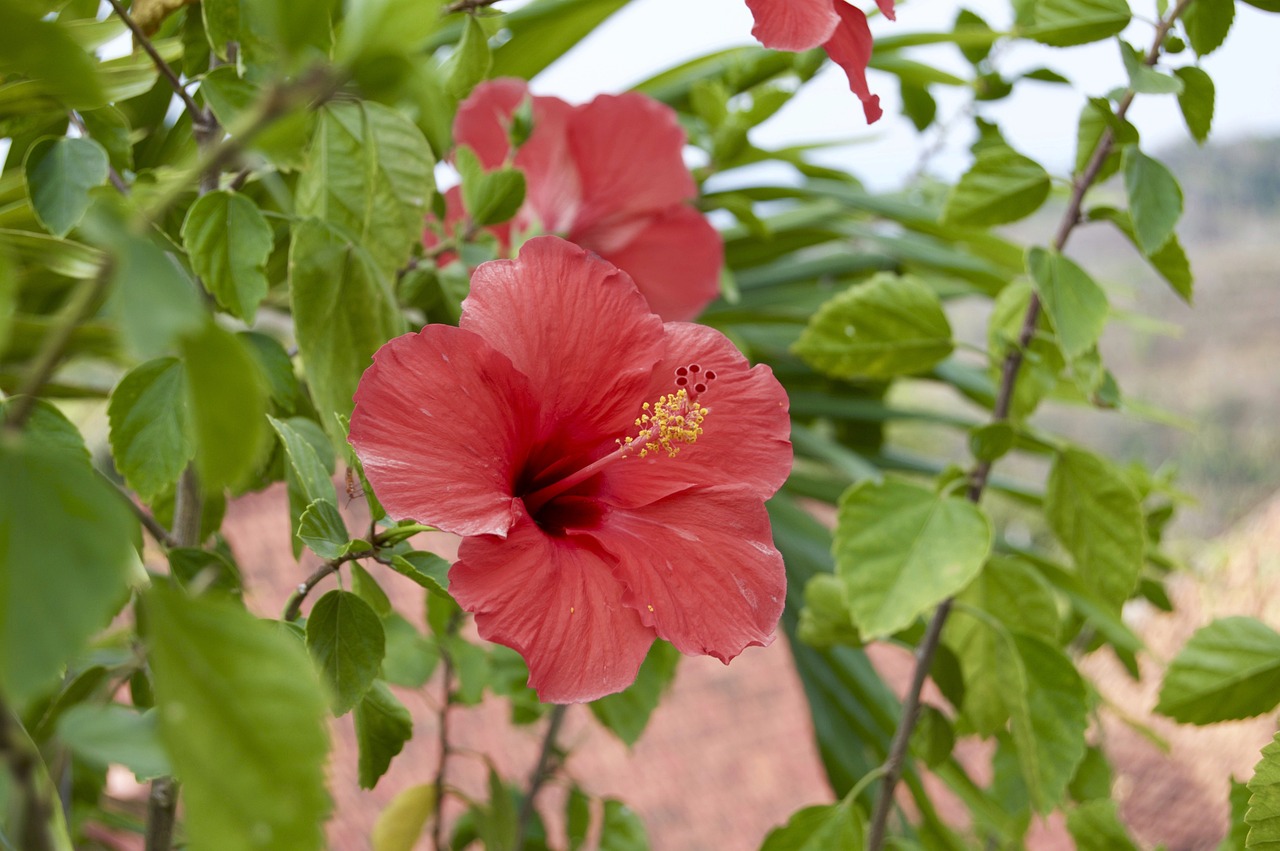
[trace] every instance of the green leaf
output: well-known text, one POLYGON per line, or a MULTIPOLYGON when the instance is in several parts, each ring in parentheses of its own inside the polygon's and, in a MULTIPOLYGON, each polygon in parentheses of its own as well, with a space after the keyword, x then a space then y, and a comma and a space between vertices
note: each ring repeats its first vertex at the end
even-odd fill
POLYGON ((1155 253, 1168 241, 1183 210, 1183 198, 1181 189, 1175 177, 1163 164, 1145 155, 1136 147, 1129 147, 1124 154, 1124 179, 1129 201, 1130 214, 1139 247, 1147 256, 1155 253))
POLYGON ((175 358, 159 358, 140 365, 125 375, 113 390, 108 404, 109 434, 114 463, 129 486, 146 501, 172 489, 186 466, 195 456, 195 439, 189 411, 186 374, 181 361, 175 358))
MULTIPOLYGON (((324 220, 365 250, 383 275, 390 275, 406 264, 413 247, 419 243, 434 189, 434 154, 422 133, 407 117, 388 107, 369 101, 334 103, 320 109, 306 167, 301 173, 296 192, 296 214, 324 220)), ((295 250, 299 241, 295 233, 295 250)))
POLYGON ((422 784, 400 791, 388 806, 379 814, 372 833, 372 851, 413 851, 424 827, 435 811, 436 793, 434 784, 422 784))
POLYGON ((1253 777, 1247 782, 1251 794, 1245 821, 1250 827, 1245 847, 1271 849, 1280 844, 1280 732, 1271 742, 1262 749, 1261 758, 1255 767, 1253 777))
POLYGON ((1069 794, 1074 801, 1083 802, 1111 797, 1113 780, 1111 766, 1102 748, 1098 746, 1088 746, 1086 753, 1068 787, 1069 794))
POLYGON ((192 547, 175 547, 168 550, 167 555, 172 574, 184 588, 207 590, 218 589, 233 595, 240 594, 242 587, 242 578, 238 568, 230 557, 219 552, 192 547))
POLYGON ((1229 829, 1228 833, 1215 851, 1246 851, 1249 828, 1246 819, 1249 806, 1250 793, 1247 784, 1233 779, 1230 780, 1230 789, 1229 798, 1230 804, 1229 829))
POLYGON ((278 416, 291 416, 309 407, 289 355, 281 344, 275 339, 261 332, 242 332, 237 335, 245 345, 258 366, 267 386, 269 397, 278 416))
POLYGON ((1155 710, 1182 723, 1206 724, 1252 717, 1271 711, 1280 701, 1280 635, 1259 620, 1243 617, 1231 617, 1217 620, 1199 630, 1192 636, 1167 669, 1155 710))
POLYGON ((660 640, 654 642, 632 685, 621 692, 604 697, 589 704, 592 713, 601 724, 630 747, 638 741, 661 698, 673 681, 680 657, 679 652, 667 642, 660 640))
POLYGON ((841 497, 833 550, 837 574, 846 582, 852 619, 865 639, 885 637, 911 625, 918 616, 965 587, 978 574, 990 550, 993 532, 989 521, 974 504, 964 499, 944 496, 905 481, 887 478, 882 482, 865 481, 850 488, 841 497))
POLYGON ((1077 131, 1077 144, 1074 174, 1078 176, 1084 173, 1096 151, 1105 131, 1110 128, 1114 144, 1110 153, 1103 162, 1094 182, 1105 181, 1119 169, 1121 157, 1119 149, 1138 144, 1139 136, 1137 130, 1129 121, 1115 118, 1110 102, 1102 98, 1090 98, 1082 110, 1077 131))
POLYGON ((390 279, 363 247, 348 240, 330 226, 315 220, 306 220, 294 227, 289 263, 290 295, 298 346, 322 425, 337 440, 345 440, 345 435, 338 434, 333 412, 349 416, 357 383, 378 348, 405 329, 396 306, 390 279))
POLYGON ((849 606, 847 586, 840 578, 828 573, 817 573, 804 586, 804 607, 800 613, 796 634, 801 641, 813 647, 823 648, 841 644, 857 647, 863 644, 862 638, 854 626, 849 606))
POLYGON ((306 623, 307 646, 330 687, 333 697, 333 713, 340 716, 354 707, 370 689, 377 675, 385 650, 385 633, 380 619, 370 606, 353 593, 335 590, 325 594, 313 607, 306 623))
MULTIPOLYGON (((1156 253, 1145 256, 1149 263, 1170 285, 1183 300, 1190 303, 1193 296, 1194 277, 1187 256, 1175 232, 1156 253)), ((1093 209, 1089 211, 1089 219, 1104 219, 1111 222, 1141 251, 1131 220, 1127 212, 1107 207, 1093 209)))
POLYGON ((1086 751, 1085 732, 1088 725, 1088 705, 1084 683, 1071 661, 1056 646, 1029 636, 1015 635, 1014 640, 1026 683, 1019 690, 1020 680, 1001 672, 1006 682, 1005 694, 1011 717, 1011 732, 1033 805, 1038 812, 1045 814, 1059 805, 1065 796, 1067 787, 1086 751))
POLYGON ((244 484, 260 465, 267 447, 266 392, 257 366, 239 338, 209 321, 202 333, 183 340, 183 357, 190 397, 190 412, 196 438, 196 463, 202 487, 207 492, 217 491, 226 486, 234 488, 244 484))
POLYGON ((1122 60, 1130 81, 1129 88, 1140 94, 1180 94, 1183 90, 1183 83, 1178 77, 1165 74, 1146 64, 1142 55, 1125 41, 1119 39, 1122 60))
POLYGON ((944 224, 974 227, 984 227, 1016 221, 1029 215, 1039 208, 1048 196, 1051 184, 1048 173, 1036 162, 1005 146, 997 145, 984 148, 978 154, 973 164, 949 195, 941 218, 944 224))
POLYGON ((511 33, 511 39, 494 51, 492 77, 513 76, 528 79, 536 75, 565 53, 615 12, 626 4, 627 0, 536 0, 506 16, 505 24, 511 33))
POLYGON ((971 454, 979 461, 993 462, 1003 457, 1015 447, 1017 433, 1008 422, 995 422, 972 429, 969 434, 969 446, 971 454))
POLYGON ((879 274, 866 283, 854 286, 826 302, 813 317, 792 348, 808 363, 826 374, 847 379, 881 379, 926 371, 950 354, 953 349, 951 328, 935 292, 914 277, 879 274))
POLYGON ((372 576, 359 564, 359 563, 353 562, 349 565, 352 585, 352 591, 369 604, 384 622, 393 612, 391 601, 372 576))
POLYGON ((133 544, 138 524, 119 497, 88 464, 82 451, 64 451, 36 442, 6 440, 0 448, 0 568, 0 684, 7 699, 19 704, 52 681, 95 632, 104 628, 126 599, 129 572, 138 561, 133 544))
POLYGON ((311 663, 298 641, 231 602, 206 597, 193 599, 157 584, 146 596, 148 659, 152 667, 161 738, 182 787, 188 848, 194 851, 287 848, 307 851, 323 847, 323 826, 329 807, 324 778, 328 751, 326 700, 311 663))
MULTIPOLYGON (((233 65, 220 65, 204 74, 199 91, 222 126, 233 127, 240 125, 259 110, 269 94, 249 80, 241 78, 233 65)), ((316 114, 309 110, 296 110, 278 118, 257 134, 246 139, 250 149, 260 152, 273 164, 284 171, 298 171, 307 165, 307 143, 312 137, 316 114)), ((209 0, 201 4, 207 15, 217 0, 209 0)))
POLYGON ((393 555, 390 567, 397 572, 405 576, 424 588, 439 596, 448 597, 448 572, 451 564, 439 556, 428 552, 415 551, 401 555, 393 555))
POLYGON ((388 768, 392 759, 401 752, 405 743, 411 738, 413 727, 411 714, 382 682, 375 681, 369 691, 355 708, 354 719, 358 753, 358 775, 361 788, 372 789, 388 768))
POLYGON ((158 738, 155 712, 142 713, 118 704, 97 705, 82 703, 69 708, 58 723, 58 736, 77 756, 100 765, 121 764, 133 772, 140 782, 173 773, 158 738))
POLYGON ((1224 41, 1232 25, 1235 14, 1234 0, 1194 0, 1183 13, 1181 20, 1191 45, 1197 54, 1203 57, 1215 51, 1224 41))
POLYGON ((436 645, 420 633, 417 628, 400 615, 393 613, 385 617, 383 622, 386 635, 386 647, 380 675, 389 683, 407 688, 420 688, 429 680, 440 659, 439 651, 436 645))
POLYGON ((334 559, 340 556, 345 550, 350 538, 343 519, 334 503, 327 499, 321 499, 313 502, 304 510, 299 520, 297 535, 311 550, 324 559, 334 559))
POLYGON ((110 164, 120 171, 132 170, 134 166, 133 153, 129 121, 121 110, 112 105, 94 110, 86 110, 81 113, 81 118, 91 138, 102 146, 107 152, 110 164))
POLYGON ((1128 4, 1123 0, 1015 0, 1018 29, 1022 35, 1044 44, 1057 47, 1075 46, 1101 40, 1120 33, 1128 24, 1131 16, 1128 4))
POLYGON ((200 197, 191 207, 182 226, 182 238, 194 270, 223 309, 248 323, 252 323, 258 305, 267 294, 269 285, 266 275, 266 265, 274 244, 272 229, 254 203, 245 196, 226 191, 215 191, 200 197))
POLYGON ((649 851, 650 846, 643 823, 633 810, 622 802, 614 799, 606 799, 604 803, 604 812, 602 830, 599 847, 601 851, 649 851))
POLYGON ((463 146, 456 150, 455 163, 462 180, 461 188, 464 206, 472 221, 478 225, 491 225, 508 221, 517 213, 524 201, 526 192, 526 182, 523 172, 513 168, 501 168, 491 171, 486 171, 471 148, 463 146))
POLYGON ((268 421, 279 437, 285 453, 285 476, 290 509, 291 527, 294 531, 293 549, 295 558, 301 553, 302 541, 296 534, 300 529, 302 515, 310 505, 318 501, 326 501, 336 505, 337 497, 332 481, 332 451, 324 434, 313 421, 295 417, 285 421, 268 416, 268 421))
POLYGON ((262 78, 279 69, 288 70, 295 69, 318 55, 328 55, 332 39, 332 26, 328 4, 315 5, 305 0, 205 0, 201 4, 206 29, 211 48, 222 59, 231 58, 232 43, 239 47, 239 59, 253 79, 262 78))
POLYGON ((109 168, 107 152, 91 138, 42 138, 28 149, 24 162, 24 169, 32 208, 38 220, 53 236, 64 237, 79 223, 90 205, 90 190, 106 182, 109 168))
POLYGON ((1101 336, 1108 314, 1108 302, 1104 292, 1083 269, 1066 257, 1056 252, 1034 247, 1027 253, 1027 267, 1056 334, 1063 354, 1073 359, 1094 348, 1101 336))
POLYGON ((0 30, 0 78, 16 73, 35 81, 36 90, 54 96, 70 108, 87 109, 102 106, 106 100, 95 61, 68 33, 69 28, 55 21, 42 19, 44 10, 37 4, 5 2, 3 9, 4 20, 0 30))
POLYGON ((1131 486, 1103 459, 1079 449, 1069 449, 1058 454, 1048 479, 1045 497, 1045 514, 1054 534, 1072 556, 1081 580, 1114 610, 1118 609, 1135 589, 1145 554, 1145 522, 1139 498, 1131 486))
POLYGON ((1195 66, 1184 66, 1173 71, 1183 83, 1183 88, 1178 97, 1179 106, 1189 131, 1197 143, 1202 144, 1208 139, 1211 128, 1215 105, 1215 88, 1212 78, 1200 68, 1195 66))
POLYGON ((1067 829, 1074 840, 1078 851, 1139 851, 1132 841, 1119 817, 1117 801, 1111 800, 1094 800, 1069 810, 1067 814, 1067 829))
POLYGON ((445 82, 446 88, 451 95, 459 100, 464 100, 474 87, 486 78, 493 61, 484 27, 476 16, 469 15, 460 41, 456 46, 445 67, 446 75, 445 82))
POLYGON ((439 26, 441 0, 367 0, 347 6, 334 58, 341 63, 375 68, 382 63, 391 64, 398 60, 408 59, 422 50, 426 41, 439 26))
POLYGON ((834 848, 843 851, 861 851, 865 846, 865 828, 861 812, 852 798, 848 797, 838 803, 830 805, 808 807, 795 812, 784 826, 775 829, 768 834, 760 851, 829 851, 834 848))

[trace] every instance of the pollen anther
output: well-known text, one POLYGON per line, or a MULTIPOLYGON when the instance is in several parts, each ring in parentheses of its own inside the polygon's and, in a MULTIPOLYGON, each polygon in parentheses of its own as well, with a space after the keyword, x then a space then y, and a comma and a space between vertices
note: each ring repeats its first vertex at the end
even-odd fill
POLYGON ((643 458, 653 451, 664 450, 669 457, 676 457, 682 445, 694 443, 703 431, 702 424, 709 412, 707 408, 689 398, 688 392, 682 388, 673 393, 661 396, 654 404, 645 403, 642 408, 644 412, 635 422, 642 428, 636 437, 623 439, 623 447, 639 447, 638 455, 643 458))

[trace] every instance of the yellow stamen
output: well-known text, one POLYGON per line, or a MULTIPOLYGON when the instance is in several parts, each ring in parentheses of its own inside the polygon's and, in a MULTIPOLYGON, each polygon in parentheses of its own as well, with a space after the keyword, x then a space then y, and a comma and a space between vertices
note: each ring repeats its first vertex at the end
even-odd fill
POLYGON ((710 410, 689 398, 686 389, 679 389, 675 393, 663 395, 652 406, 646 402, 642 407, 643 413, 634 423, 642 428, 635 438, 628 437, 621 442, 625 450, 639 448, 638 457, 645 458, 651 451, 664 450, 672 459, 677 455, 682 445, 694 443, 703 432, 702 424, 710 410))

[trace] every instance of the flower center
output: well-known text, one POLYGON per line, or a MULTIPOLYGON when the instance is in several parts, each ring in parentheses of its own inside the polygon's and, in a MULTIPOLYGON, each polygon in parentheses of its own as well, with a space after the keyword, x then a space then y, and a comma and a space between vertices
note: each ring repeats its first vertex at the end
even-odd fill
POLYGON ((659 451, 665 452, 670 459, 676 457, 683 445, 694 443, 703 432, 702 424, 711 411, 697 400, 716 376, 714 371, 701 369, 700 365, 695 363, 675 369, 676 391, 661 396, 653 403, 645 402, 635 424, 639 429, 637 435, 619 439, 617 449, 554 482, 523 497, 526 507, 533 516, 551 500, 590 478, 612 464, 632 456, 642 458, 659 451))

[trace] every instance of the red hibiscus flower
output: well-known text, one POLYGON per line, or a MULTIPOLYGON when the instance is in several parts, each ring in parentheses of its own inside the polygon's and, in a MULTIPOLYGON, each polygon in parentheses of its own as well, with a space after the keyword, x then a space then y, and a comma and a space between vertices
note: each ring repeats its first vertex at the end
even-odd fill
POLYGON ((602 259, 554 236, 527 241, 516 260, 492 261, 476 268, 458 327, 434 325, 391 341, 377 352, 356 393, 349 437, 381 502, 393 517, 411 517, 463 536, 458 560, 450 570, 450 593, 474 615, 481 636, 518 650, 529 664, 531 685, 546 702, 584 702, 629 686, 655 637, 665 638, 686 654, 707 654, 727 662, 748 646, 769 644, 786 596, 784 571, 763 503, 782 484, 791 466, 787 398, 767 366, 751 366, 722 334, 701 325, 663 321, 651 312, 627 275, 602 259))
MULTIPOLYGON (((861 101, 868 124, 877 121, 882 114, 878 96, 871 94, 866 78, 866 69, 872 53, 872 38, 865 14, 859 8, 841 0, 746 0, 755 20, 752 33, 764 46, 775 49, 793 51, 807 50, 821 45, 832 60, 845 71, 851 90, 861 101)), ((895 19, 894 0, 876 0, 879 9, 890 21, 895 19)))
MULTIPOLYGON (((513 163, 526 174, 527 199, 512 224, 517 231, 554 233, 596 253, 628 273, 655 312, 667 321, 692 319, 718 294, 724 247, 718 233, 690 203, 698 191, 681 155, 686 138, 670 108, 642 94, 631 93, 601 97, 576 108, 554 97, 532 97, 533 129, 529 138, 516 152, 513 163)), ((461 105, 454 123, 455 143, 471 147, 488 170, 501 166, 512 153, 507 131, 515 112, 529 95, 525 81, 507 78, 481 83, 461 105)), ((449 224, 456 224, 464 216, 459 192, 447 194, 449 224)), ((505 248, 510 245, 510 227, 493 229, 505 248)))

